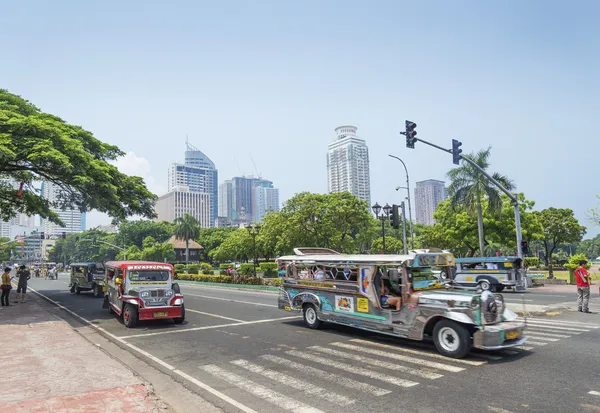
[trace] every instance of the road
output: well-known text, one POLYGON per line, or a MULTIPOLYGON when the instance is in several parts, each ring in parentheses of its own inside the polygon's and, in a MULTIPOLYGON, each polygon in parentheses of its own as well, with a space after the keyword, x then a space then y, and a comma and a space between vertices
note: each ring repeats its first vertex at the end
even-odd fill
MULTIPOLYGON (((464 361, 441 357, 430 342, 418 343, 331 325, 315 331, 304 327, 301 318, 277 309, 275 294, 182 284, 186 307, 186 322, 178 327, 169 321, 143 322, 135 329, 126 329, 118 319, 101 308, 102 301, 87 293, 75 295, 68 292, 66 274, 57 280, 31 279, 30 286, 41 294, 91 323, 132 350, 142 354, 163 370, 187 383, 188 387, 227 412, 281 412, 328 413, 384 411, 439 412, 495 412, 506 413, 529 412, 600 412, 600 384, 597 373, 600 356, 600 316, 567 311, 554 318, 528 318, 530 342, 521 349, 492 353, 472 352, 464 361)), ((528 292, 523 296, 532 303, 569 301, 571 294, 549 294, 528 292)), ((592 311, 600 311, 600 299, 596 294, 592 300, 592 311)), ((520 299, 520 295, 508 293, 507 299, 520 299)), ((62 317, 69 317, 64 309, 55 310, 62 317)))

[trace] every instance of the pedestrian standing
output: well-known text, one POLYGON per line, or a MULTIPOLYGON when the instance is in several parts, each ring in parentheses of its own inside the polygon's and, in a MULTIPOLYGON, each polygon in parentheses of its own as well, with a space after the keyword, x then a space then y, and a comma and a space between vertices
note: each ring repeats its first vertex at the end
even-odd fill
POLYGON ((23 264, 18 272, 19 282, 18 280, 17 294, 15 303, 19 303, 19 295, 21 298, 21 303, 24 303, 26 294, 28 280, 31 278, 31 272, 23 264))
POLYGON ((2 307, 5 306, 9 306, 9 294, 11 289, 12 289, 10 273, 11 273, 11 268, 6 266, 2 275, 1 284, 2 295, 1 293, 1 303, 2 307))
POLYGON ((588 308, 589 301, 590 295, 590 289, 589 274, 586 268, 587 261, 581 260, 579 263, 579 267, 574 271, 576 276, 577 284, 577 297, 578 312, 591 313, 588 308))

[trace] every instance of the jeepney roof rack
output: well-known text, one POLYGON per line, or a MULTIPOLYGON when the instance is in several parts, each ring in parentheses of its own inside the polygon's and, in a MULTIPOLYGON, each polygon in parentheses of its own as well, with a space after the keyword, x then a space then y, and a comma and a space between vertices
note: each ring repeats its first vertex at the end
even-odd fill
POLYGON ((497 257, 474 257, 456 258, 456 262, 464 264, 475 263, 483 263, 506 262, 513 262, 521 258, 514 256, 499 256, 497 257))
POLYGON ((297 255, 301 256, 308 255, 341 255, 339 252, 331 249, 326 248, 310 247, 301 247, 299 248, 294 248, 294 254, 297 255))

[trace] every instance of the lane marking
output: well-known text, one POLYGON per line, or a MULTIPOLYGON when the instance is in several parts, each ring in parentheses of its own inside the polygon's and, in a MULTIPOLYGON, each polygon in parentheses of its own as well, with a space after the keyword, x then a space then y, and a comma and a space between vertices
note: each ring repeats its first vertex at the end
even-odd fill
POLYGON ((229 372, 214 365, 207 365, 199 367, 203 370, 243 390, 286 410, 299 413, 324 413, 322 411, 288 397, 238 375, 229 372))
POLYGON ((514 413, 512 412, 501 408, 491 407, 493 406, 488 406, 488 410, 493 412, 500 413, 514 413))
POLYGON ((285 317, 270 319, 243 322, 226 324, 182 329, 163 331, 152 333, 145 333, 133 335, 125 336, 121 337, 124 339, 137 338, 141 337, 162 335, 167 334, 184 333, 194 331, 213 329, 220 328, 237 326, 241 326, 264 323, 283 320, 298 319, 303 316, 291 316, 289 317, 285 317))
POLYGON ((514 303, 531 302, 535 301, 530 299, 521 300, 517 298, 505 298, 504 300, 505 302, 514 303))
POLYGON ((554 342, 560 341, 560 339, 558 338, 553 338, 538 336, 539 335, 528 334, 527 337, 532 338, 535 340, 545 341, 554 342))
POLYGON ((334 361, 326 358, 320 357, 316 355, 295 350, 285 352, 287 354, 331 367, 351 373, 360 375, 386 382, 401 387, 410 387, 418 385, 420 383, 407 380, 399 379, 395 377, 392 377, 387 374, 383 374, 375 371, 363 369, 334 361))
MULTIPOLYGON (((536 336, 546 336, 556 338, 567 338, 571 337, 571 335, 567 335, 561 334, 550 333, 538 331, 533 331, 536 336)), ((525 335, 528 336, 529 336, 528 332, 526 330, 525 335)), ((578 333, 572 333, 575 334, 580 334, 578 333)))
POLYGON ((241 359, 230 361, 230 363, 243 368, 254 373, 264 376, 276 382, 305 392, 312 395, 318 396, 336 404, 342 406, 346 406, 355 403, 355 400, 350 399, 342 395, 337 394, 308 382, 303 380, 298 379, 282 373, 262 367, 262 366, 252 363, 246 360, 241 359))
POLYGON ((534 349, 534 347, 528 346, 515 346, 517 347, 513 347, 515 348, 523 350, 525 350, 529 351, 534 349))
POLYGON ((591 391, 589 392, 588 393, 588 394, 598 396, 600 396, 600 392, 596 391, 591 391))
POLYGON ((223 301, 239 303, 267 307, 278 308, 278 305, 260 303, 237 300, 234 300, 226 298, 209 296, 195 294, 191 294, 187 293, 189 294, 184 294, 184 299, 186 295, 189 296, 197 297, 202 298, 211 299, 223 301))
POLYGON ((527 339, 526 344, 530 344, 535 345, 544 346, 550 343, 545 342, 541 342, 532 340, 528 340, 527 339))
POLYGON ((571 331, 582 332, 588 332, 592 330, 587 329, 582 329, 567 327, 563 327, 553 326, 538 324, 530 324, 529 322, 526 328, 537 329, 542 329, 546 331, 561 330, 569 332, 571 331))
POLYGON ((209 313, 191 309, 186 308, 185 310, 191 312, 205 315, 218 318, 229 320, 237 322, 246 322, 243 320, 237 319, 223 316, 215 314, 209 313))
MULTIPOLYGON (((409 349, 404 348, 386 344, 374 342, 369 341, 360 339, 351 339, 350 341, 352 342, 375 346, 383 348, 390 349, 395 351, 399 351, 411 354, 422 355, 433 358, 440 359, 452 362, 476 366, 482 365, 488 363, 484 361, 475 361, 460 359, 453 359, 439 354, 420 351, 409 349)), ((481 356, 478 353, 477 356, 481 356)), ((499 356, 498 359, 502 359, 499 356)))
MULTIPOLYGON (((578 322, 572 322, 555 320, 527 319, 527 324, 532 323, 542 325, 548 325, 566 327, 589 328, 595 329, 600 328, 599 324, 594 324, 578 322)), ((525 321, 524 319, 519 321, 525 321)))
POLYGON ((204 285, 197 285, 185 283, 179 283, 181 289, 188 288, 195 289, 199 290, 206 289, 221 291, 235 293, 248 294, 258 296, 278 295, 279 291, 257 290, 262 292, 244 290, 233 288, 227 288, 204 285))
POLYGON ((366 392, 378 396, 389 394, 391 391, 373 386, 369 384, 361 382, 322 370, 273 355, 262 355, 261 358, 287 367, 291 369, 305 373, 310 376, 315 376, 341 385, 352 389, 366 392))
MULTIPOLYGON (((350 344, 336 342, 338 343, 330 343, 333 345, 351 350, 358 351, 377 356, 391 358, 395 360, 416 364, 436 369, 452 372, 457 372, 464 371, 465 368, 450 365, 402 355, 382 351, 374 349, 368 349, 350 344)), ((347 353, 327 348, 323 348, 314 346, 316 347, 309 347, 309 349, 314 349, 320 351, 325 350, 329 353, 335 355, 347 355, 347 353)), ((357 362, 365 358, 361 356, 356 356, 357 362)), ((431 377, 422 376, 422 377, 431 378, 431 377)), ((416 372, 421 370, 415 370, 416 372)))
POLYGON ((93 328, 99 331, 115 340, 120 342, 129 348, 141 354, 170 371, 176 374, 226 402, 246 413, 259 413, 254 410, 232 399, 224 394, 200 381, 193 378, 160 359, 134 345, 125 342, 125 340, 109 332, 103 328, 92 323, 88 320, 53 300, 45 295, 40 293, 32 288, 29 288, 32 292, 60 308, 83 322, 93 328))
POLYGON ((589 410, 600 411, 600 406, 588 404, 581 404, 581 406, 589 410))
MULTIPOLYGON (((327 348, 309 347, 309 349, 314 350, 342 358, 365 363, 376 366, 419 376, 420 377, 432 380, 443 377, 443 375, 436 373, 412 368, 400 365, 396 363, 391 363, 348 353, 327 348)), ((344 344, 342 343, 332 343, 331 345, 344 344)))

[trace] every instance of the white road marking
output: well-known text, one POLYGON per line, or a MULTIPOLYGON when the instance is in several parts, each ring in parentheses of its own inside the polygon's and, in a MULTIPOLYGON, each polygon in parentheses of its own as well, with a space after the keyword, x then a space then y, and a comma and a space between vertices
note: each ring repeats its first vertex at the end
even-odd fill
MULTIPOLYGON (((375 346, 388 349, 395 351, 406 352, 404 353, 412 354, 421 355, 433 358, 440 359, 457 363, 470 365, 477 366, 482 365, 488 363, 484 361, 475 361, 460 359, 454 359, 444 356, 440 354, 432 353, 421 351, 414 350, 386 344, 369 341, 360 339, 350 339, 351 342, 359 343, 367 345, 375 346)), ((490 356, 496 359, 500 359, 503 357, 490 356)), ((476 356, 480 356, 478 353, 476 356)))
POLYGON ((375 379, 393 384, 400 387, 410 387, 418 385, 420 383, 407 380, 399 379, 388 375, 354 366, 346 365, 348 364, 341 363, 312 354, 294 350, 286 351, 287 354, 331 367, 341 370, 375 379))
POLYGON ((513 347, 515 348, 523 350, 525 350, 529 351, 534 349, 534 347, 528 346, 515 346, 517 347, 513 347))
POLYGON ((204 285, 197 285, 185 283, 179 283, 181 289, 187 288, 198 289, 200 290, 207 289, 228 292, 236 294, 239 293, 244 294, 248 294, 257 296, 274 295, 278 295, 279 293, 278 291, 262 290, 245 290, 234 288, 220 287, 204 285))
POLYGON ((279 318, 262 320, 243 322, 227 324, 209 326, 189 328, 185 329, 170 329, 166 331, 163 331, 152 333, 141 334, 125 336, 121 337, 124 339, 137 338, 141 337, 162 335, 167 334, 184 333, 192 331, 196 331, 203 330, 220 328, 238 326, 249 325, 270 322, 283 320, 296 319, 300 318, 302 316, 292 316, 290 317, 283 317, 279 318))
POLYGON ((600 406, 588 404, 581 404, 581 406, 588 410, 600 411, 600 406))
POLYGON ((553 326, 538 324, 528 323, 527 328, 530 329, 542 329, 545 331, 550 331, 559 330, 569 332, 573 331, 576 332, 588 332, 591 330, 587 329, 581 329, 569 327, 562 327, 551 325, 553 326))
POLYGON ((193 294, 186 293, 188 294, 184 294, 184 298, 186 295, 190 296, 202 298, 218 300, 223 301, 239 303, 252 305, 259 306, 263 306, 267 307, 278 308, 278 305, 260 303, 237 300, 235 300, 226 298, 209 296, 193 294))
POLYGON ((337 374, 335 374, 299 363, 273 355, 263 355, 261 358, 287 367, 291 369, 305 373, 310 376, 314 376, 337 383, 345 387, 366 392, 376 396, 380 396, 391 393, 391 391, 373 386, 369 384, 356 381, 337 374))
POLYGON ((256 411, 232 399, 224 394, 200 381, 193 378, 160 359, 134 345, 125 342, 124 338, 116 336, 103 328, 96 325, 48 297, 40 293, 33 289, 29 289, 34 293, 57 306, 96 330, 100 331, 107 336, 126 345, 129 348, 145 356, 160 365, 203 389, 226 402, 246 413, 257 413, 256 411))
POLYGON ((532 302, 535 300, 527 299, 523 300, 516 298, 505 298, 504 301, 510 303, 517 303, 528 302, 532 302))
MULTIPOLYGON (((445 371, 456 372, 464 371, 465 368, 450 365, 407 356, 391 353, 373 349, 368 349, 344 343, 332 343, 332 345, 352 350, 363 352, 370 354, 410 363, 416 364, 445 371)), ((308 348, 325 352, 336 355, 346 355, 347 353, 326 348, 316 347, 317 346, 308 348)), ((357 356, 358 361, 364 357, 357 356)))
POLYGON ((513 412, 503 409, 490 406, 488 406, 488 410, 492 412, 499 413, 513 413, 513 412))
POLYGON ((288 397, 247 379, 222 369, 214 365, 208 365, 199 367, 203 370, 225 381, 246 391, 283 409, 297 413, 323 413, 322 411, 288 397))
MULTIPOLYGON (((566 327, 587 328, 595 329, 600 328, 600 326, 596 324, 585 323, 577 322, 573 322, 561 320, 532 319, 527 319, 527 324, 531 323, 541 325, 546 325, 566 327)), ((524 321, 526 320, 521 320, 524 321)))
POLYGON ((598 396, 600 396, 600 392, 596 391, 591 391, 589 392, 588 393, 588 394, 598 396))
POLYGON ((544 346, 550 343, 545 342, 541 342, 527 339, 526 344, 530 344, 535 345, 544 346))
POLYGON ((204 312, 187 308, 186 307, 186 312, 191 312, 209 316, 219 318, 233 321, 238 322, 246 322, 243 320, 237 319, 223 316, 215 314, 204 312))
POLYGON ((553 342, 560 341, 560 339, 558 338, 554 338, 544 337, 532 334, 528 334, 527 337, 536 340, 553 342))
POLYGON ((312 395, 318 396, 336 404, 342 406, 353 404, 355 401, 342 395, 339 395, 323 388, 310 383, 273 370, 268 369, 261 366, 242 359, 238 360, 230 361, 230 363, 273 380, 283 385, 289 386, 295 389, 300 390, 312 395))
MULTIPOLYGON (((533 331, 535 335, 540 336, 546 336, 556 338, 568 338, 572 336, 570 335, 560 334, 550 333, 539 331, 535 330, 537 331, 533 331)), ((529 329, 527 329, 525 333, 526 336, 529 336, 529 329)), ((580 334, 578 333, 572 333, 575 334, 580 334)))
MULTIPOLYGON (((397 363, 392 363, 369 358, 359 355, 352 354, 327 348, 317 347, 309 347, 309 349, 344 358, 362 363, 402 372, 433 380, 444 376, 437 373, 412 368, 401 365, 397 363)), ((345 348, 345 347, 341 345, 345 343, 331 343, 331 345, 338 345, 345 348)), ((355 346, 349 345, 351 350, 356 350, 355 346)), ((384 353, 377 350, 372 351, 379 353, 384 353)))

